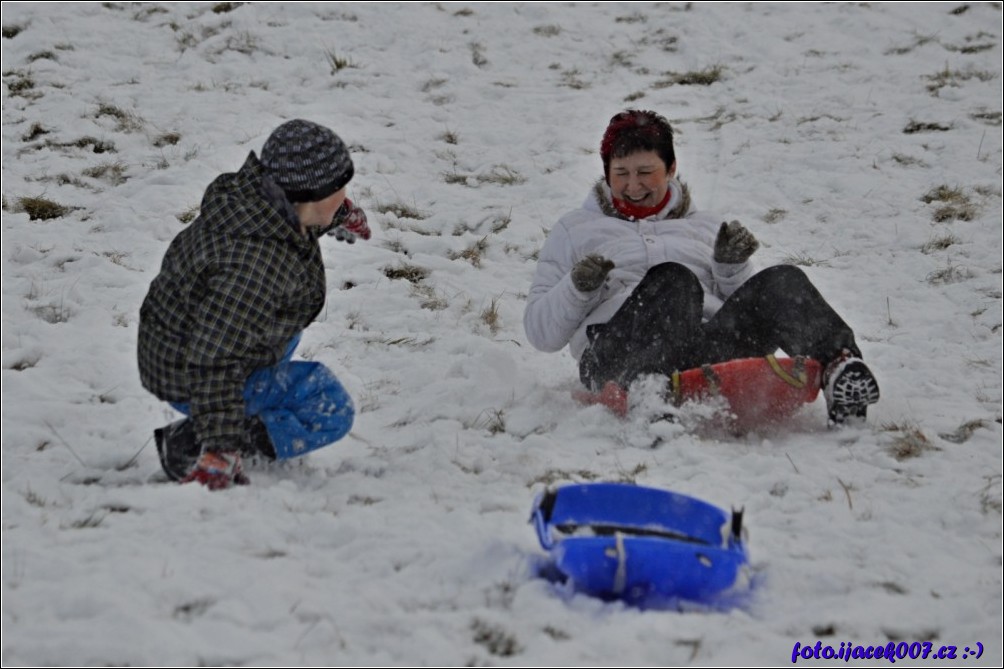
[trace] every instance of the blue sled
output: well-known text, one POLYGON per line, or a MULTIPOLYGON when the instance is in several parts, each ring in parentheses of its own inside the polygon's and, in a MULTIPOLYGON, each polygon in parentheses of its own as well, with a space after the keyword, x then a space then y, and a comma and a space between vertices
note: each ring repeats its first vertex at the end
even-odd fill
POLYGON ((700 500, 677 493, 627 484, 597 483, 569 485, 543 493, 535 500, 532 517, 542 547, 550 552, 555 568, 579 590, 606 599, 622 599, 630 603, 643 605, 657 602, 683 600, 711 604, 748 589, 750 581, 747 555, 742 539, 742 511, 727 512, 700 500))

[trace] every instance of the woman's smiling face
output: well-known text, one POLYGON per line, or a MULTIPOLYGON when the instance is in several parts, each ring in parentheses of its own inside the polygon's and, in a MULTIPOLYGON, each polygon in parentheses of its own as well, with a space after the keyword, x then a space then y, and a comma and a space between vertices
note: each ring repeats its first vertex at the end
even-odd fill
POLYGON ((667 194, 669 179, 674 176, 676 167, 675 163, 667 168, 663 161, 655 151, 639 151, 624 157, 611 159, 609 169, 609 183, 613 197, 639 207, 653 207, 661 203, 667 194))

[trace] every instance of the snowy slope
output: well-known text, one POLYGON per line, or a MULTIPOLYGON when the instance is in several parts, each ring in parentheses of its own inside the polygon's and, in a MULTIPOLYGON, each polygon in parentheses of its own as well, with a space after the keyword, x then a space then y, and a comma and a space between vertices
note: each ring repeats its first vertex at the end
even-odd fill
POLYGON ((608 665, 790 663, 793 644, 920 642, 985 647, 980 666, 1002 662, 1001 4, 847 4, 54 4, 3 4, 2 596, 4 665, 393 664, 608 665), (675 122, 680 170, 700 206, 743 221, 760 238, 759 264, 798 263, 853 326, 884 393, 865 428, 828 432, 821 399, 781 431, 735 437, 612 415, 571 401, 578 374, 570 356, 533 351, 522 332, 522 312, 538 249, 556 218, 580 203, 600 170, 597 146, 608 117, 628 106, 657 109, 675 122), (298 463, 251 470, 252 486, 220 493, 163 482, 150 436, 176 414, 141 388, 134 359, 138 308, 168 244, 216 174, 235 170, 279 122, 299 116, 327 124, 352 145, 357 172, 350 195, 369 212, 375 238, 352 246, 326 241, 329 299, 323 317, 306 331, 299 354, 328 364, 347 383, 361 411, 351 437, 298 463), (726 612, 641 611, 560 591, 532 574, 541 552, 527 518, 534 495, 550 483, 626 479, 744 508, 759 586, 748 605, 726 612), (31 219, 21 199, 41 197, 71 209, 52 219, 31 219), (687 84, 694 73, 718 81, 687 84))

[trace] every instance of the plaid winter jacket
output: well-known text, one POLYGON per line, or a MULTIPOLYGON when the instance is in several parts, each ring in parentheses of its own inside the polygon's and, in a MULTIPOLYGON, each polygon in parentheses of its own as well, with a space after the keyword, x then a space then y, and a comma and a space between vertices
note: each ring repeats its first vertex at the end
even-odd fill
POLYGON ((197 439, 208 451, 238 448, 244 438, 244 388, 247 377, 257 369, 278 363, 291 338, 313 321, 324 305, 326 289, 324 267, 316 235, 303 236, 292 208, 268 176, 252 151, 239 172, 221 175, 205 190, 199 217, 174 239, 141 307, 138 348, 139 373, 144 386, 164 401, 190 403, 197 439))

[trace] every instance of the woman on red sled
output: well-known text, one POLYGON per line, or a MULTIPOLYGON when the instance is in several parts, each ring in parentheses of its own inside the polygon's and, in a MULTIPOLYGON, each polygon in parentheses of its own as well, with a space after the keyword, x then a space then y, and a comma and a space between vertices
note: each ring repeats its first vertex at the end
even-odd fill
POLYGON ((604 171, 581 207, 560 218, 541 250, 524 317, 524 328, 531 344, 542 351, 557 352, 567 345, 579 364, 581 381, 596 393, 612 382, 624 390, 641 375, 661 375, 740 358, 767 356, 781 349, 790 356, 810 356, 823 366, 822 385, 831 426, 865 418, 868 406, 879 399, 878 383, 862 359, 852 331, 797 266, 779 265, 757 272, 750 260, 760 243, 739 221, 724 222, 714 214, 694 210, 688 187, 678 179, 672 129, 667 120, 655 112, 631 110, 613 116, 602 139, 600 150, 604 171))

